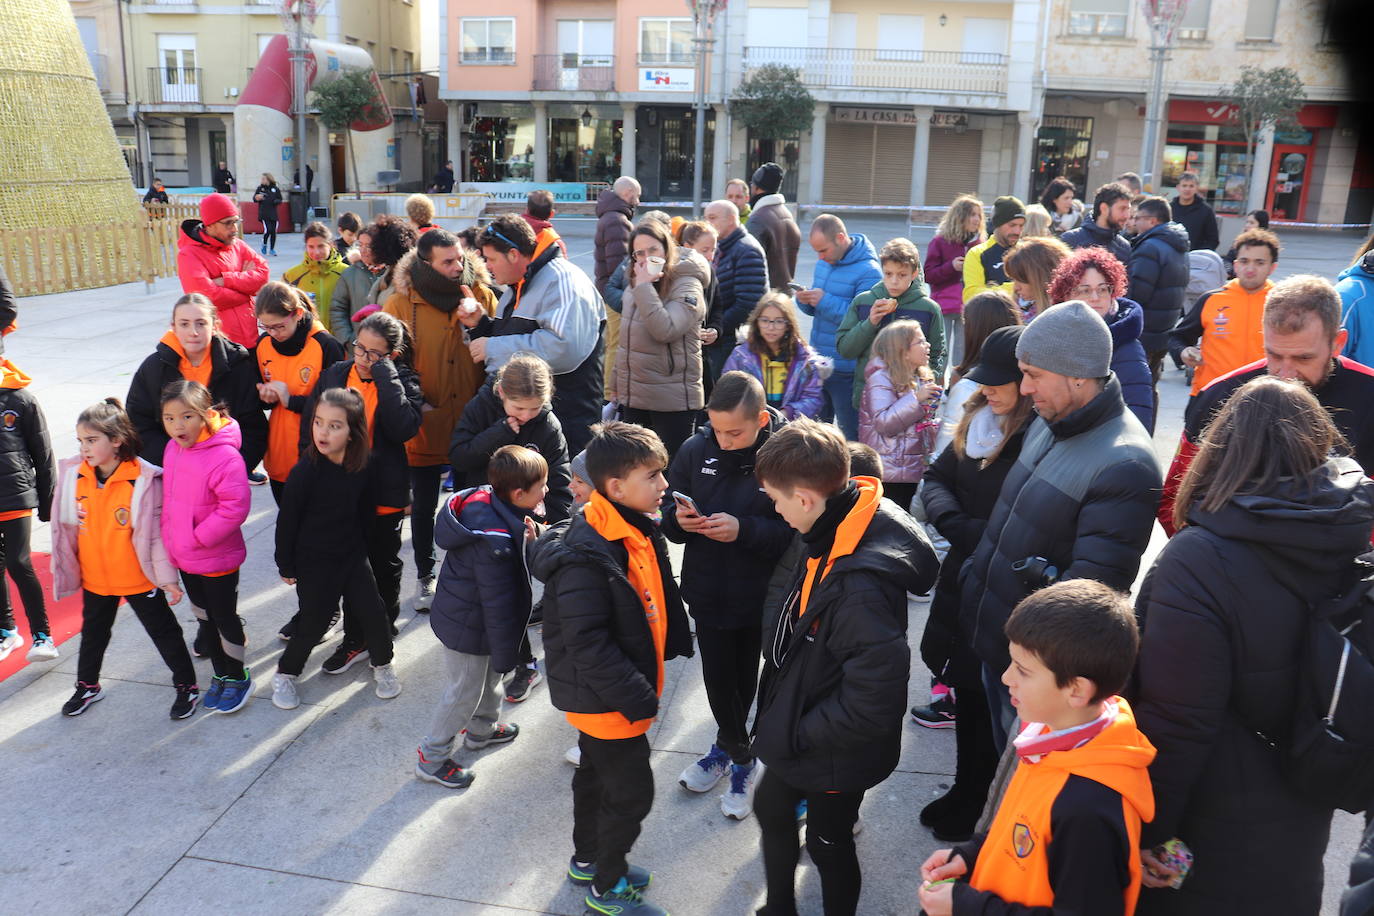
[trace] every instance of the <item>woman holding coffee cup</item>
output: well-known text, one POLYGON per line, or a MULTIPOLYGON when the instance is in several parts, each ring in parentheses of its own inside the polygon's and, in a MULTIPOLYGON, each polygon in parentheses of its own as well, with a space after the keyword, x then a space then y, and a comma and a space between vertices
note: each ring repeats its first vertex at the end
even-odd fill
POLYGON ((655 430, 672 456, 691 433, 696 414, 704 406, 701 343, 698 332, 706 316, 703 287, 709 282, 710 268, 697 252, 676 245, 665 227, 648 220, 635 228, 630 239, 631 264, 628 290, 622 302, 620 340, 611 387, 612 400, 621 406, 623 420, 655 430))

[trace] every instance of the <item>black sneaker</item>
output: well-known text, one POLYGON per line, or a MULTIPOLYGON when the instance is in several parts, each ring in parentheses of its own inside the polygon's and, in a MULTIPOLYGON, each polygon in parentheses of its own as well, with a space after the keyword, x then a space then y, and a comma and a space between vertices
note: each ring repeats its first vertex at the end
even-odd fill
POLYGON ((440 764, 436 771, 431 772, 424 767, 422 755, 422 761, 416 765, 416 775, 423 780, 434 782, 449 788, 460 789, 465 789, 470 786, 475 777, 475 773, 470 769, 465 769, 450 758, 445 758, 440 764))
POLYGON ((85 684, 78 682, 75 692, 71 698, 62 706, 62 713, 66 716, 72 717, 81 715, 90 705, 105 697, 99 684, 85 684))
POLYGON ((531 665, 522 665, 518 666, 513 677, 508 686, 505 697, 506 701, 516 703, 524 701, 529 695, 534 686, 542 681, 542 676, 536 662, 531 665))
POLYGON ((269 481, 266 475, 259 472, 250 472, 247 476, 251 485, 258 486, 264 485, 269 481))
POLYGON ((369 659, 369 650, 365 647, 350 646, 341 644, 329 658, 324 662, 322 667, 325 672, 331 674, 341 674, 349 670, 354 664, 369 659))
POLYGON ((200 701, 200 692, 197 685, 176 685, 176 698, 169 712, 170 717, 174 719, 184 719, 190 717, 194 712, 200 701))
POLYGON ((955 704, 952 696, 947 694, 927 705, 911 708, 911 715, 916 724, 933 729, 953 728, 955 724, 955 704))
POLYGON ((519 733, 519 728, 516 724, 504 723, 498 723, 487 738, 479 740, 473 738, 464 731, 464 747, 469 750, 480 750, 490 746, 504 744, 515 740, 519 733))

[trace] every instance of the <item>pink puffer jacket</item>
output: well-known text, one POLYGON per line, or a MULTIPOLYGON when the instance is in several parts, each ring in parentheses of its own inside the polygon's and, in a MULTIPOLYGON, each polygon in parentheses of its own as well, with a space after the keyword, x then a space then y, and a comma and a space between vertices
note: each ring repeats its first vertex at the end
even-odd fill
POLYGON ((183 572, 198 574, 226 573, 238 569, 246 558, 246 546, 241 529, 251 509, 251 492, 243 459, 240 452, 241 438, 239 425, 231 419, 213 417, 211 436, 185 449, 172 439, 165 448, 163 469, 164 497, 161 524, 162 538, 173 565, 183 572))
POLYGON ((882 458, 884 470, 883 480, 890 482, 920 482, 929 463, 939 427, 937 413, 939 398, 923 406, 913 389, 897 392, 882 360, 874 355, 865 368, 865 384, 860 404, 859 421, 859 440, 875 449, 882 458))

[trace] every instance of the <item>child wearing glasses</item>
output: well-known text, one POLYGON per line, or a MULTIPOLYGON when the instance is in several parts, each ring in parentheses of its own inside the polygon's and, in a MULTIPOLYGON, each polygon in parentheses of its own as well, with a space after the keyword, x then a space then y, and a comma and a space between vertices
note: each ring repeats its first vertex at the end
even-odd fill
POLYGON ((822 381, 830 374, 831 364, 812 350, 804 339, 792 300, 780 292, 770 292, 761 299, 748 318, 744 340, 736 346, 725 362, 722 373, 742 371, 755 377, 763 386, 768 406, 780 411, 789 421, 802 416, 818 418, 823 406, 822 381))

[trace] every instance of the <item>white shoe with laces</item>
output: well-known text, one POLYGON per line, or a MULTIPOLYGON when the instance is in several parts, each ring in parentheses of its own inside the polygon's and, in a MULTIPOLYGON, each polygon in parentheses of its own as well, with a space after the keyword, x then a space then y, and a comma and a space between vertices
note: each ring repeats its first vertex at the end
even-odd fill
POLYGON ((12 652, 20 648, 24 643, 24 637, 16 630, 8 630, 0 629, 0 660, 7 658, 12 652))
POLYGON ((752 803, 756 788, 764 767, 761 761, 756 760, 750 765, 731 764, 727 791, 721 796, 720 803, 723 814, 735 820, 744 820, 752 814, 752 803))
POLYGON ((27 660, 31 662, 52 660, 60 657, 59 649, 48 634, 40 633, 34 636, 33 643, 26 656, 27 660))
POLYGON ((392 699, 400 695, 402 691, 402 686, 392 663, 378 666, 372 666, 373 675, 375 683, 375 695, 382 699, 392 699))
POLYGON ((581 761, 581 751, 580 746, 574 745, 567 750, 564 755, 564 760, 568 763, 575 767, 580 767, 581 761))
POLYGON ((296 685, 296 677, 278 672, 273 676, 272 687, 272 702, 275 707, 285 710, 296 709, 300 703, 296 685))

